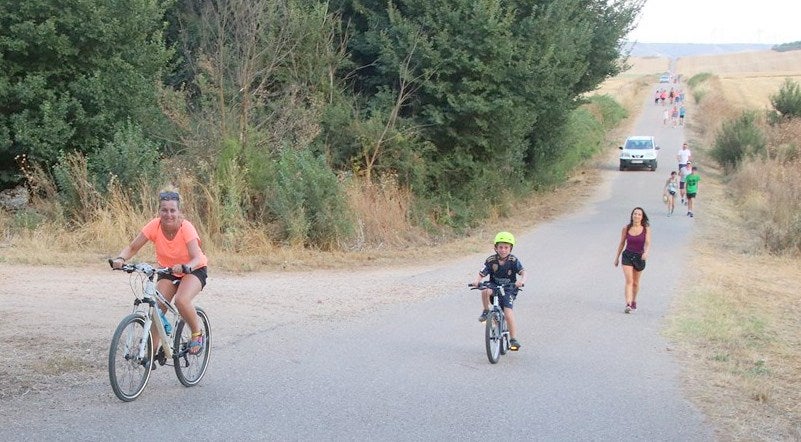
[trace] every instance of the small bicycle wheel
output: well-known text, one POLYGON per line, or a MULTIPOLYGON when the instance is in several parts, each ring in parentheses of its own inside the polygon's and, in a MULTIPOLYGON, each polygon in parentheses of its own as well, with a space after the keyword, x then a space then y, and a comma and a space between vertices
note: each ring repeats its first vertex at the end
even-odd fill
POLYGON ((196 385, 204 375, 208 366, 210 355, 212 339, 210 324, 208 317, 203 309, 195 307, 200 320, 201 330, 203 336, 204 342, 203 346, 199 352, 195 354, 189 353, 189 344, 191 340, 191 329, 182 318, 178 323, 175 331, 174 350, 174 368, 179 381, 185 386, 190 387, 196 385))
POLYGON ((498 362, 500 356, 502 335, 501 337, 501 322, 499 313, 495 311, 492 311, 486 321, 485 335, 486 349, 488 359, 490 363, 494 364, 498 362))
POLYGON ((118 326, 112 338, 109 354, 109 363, 108 367, 110 384, 116 396, 121 400, 126 402, 135 400, 143 391, 149 379, 153 362, 153 348, 151 334, 144 329, 145 318, 139 314, 131 314, 124 318, 118 326), (140 357, 140 352, 143 341, 145 346, 144 356, 140 357))

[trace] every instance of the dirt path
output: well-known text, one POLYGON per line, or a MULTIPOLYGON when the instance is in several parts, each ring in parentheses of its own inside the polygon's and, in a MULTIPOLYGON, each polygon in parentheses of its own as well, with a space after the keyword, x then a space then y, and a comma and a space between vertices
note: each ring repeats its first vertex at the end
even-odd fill
MULTIPOLYGON (((3 264, 0 268, 0 356, 0 400, 77 386, 107 376, 107 352, 112 333, 118 323, 131 309, 133 297, 128 276, 120 272, 111 272, 104 261, 88 266, 48 267, 3 264)), ((319 269, 308 272, 277 271, 246 273, 222 272, 211 266, 209 282, 196 303, 211 312, 216 345, 222 345, 291 322, 295 323, 329 317, 337 317, 392 304, 415 302, 430 294, 430 287, 422 287, 411 282, 410 278, 425 271, 450 265, 461 256, 486 255, 493 232, 488 231, 438 247, 398 252, 395 256, 382 251, 379 263, 374 262, 369 251, 350 255, 367 269, 356 272, 334 269, 319 269), (354 288, 382 287, 359 300, 353 296, 354 288)), ((520 207, 517 217, 508 223, 526 229, 574 210, 593 195, 600 179, 593 164, 552 194, 537 196, 520 207)), ((476 262, 482 257, 472 259, 464 270, 471 279, 476 262)), ((611 151, 598 162, 604 162, 617 152, 611 151)))

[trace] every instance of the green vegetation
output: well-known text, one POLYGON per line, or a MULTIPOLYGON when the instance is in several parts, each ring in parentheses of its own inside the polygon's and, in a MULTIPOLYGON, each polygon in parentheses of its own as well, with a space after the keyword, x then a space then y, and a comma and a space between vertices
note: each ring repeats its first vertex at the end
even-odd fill
POLYGON ((801 41, 797 41, 793 42, 785 43, 776 45, 771 48, 773 51, 782 52, 797 50, 801 49, 801 41))
POLYGON ((709 73, 700 73, 693 76, 687 81, 687 85, 690 87, 694 101, 696 104, 700 103, 709 90, 703 84, 708 80, 714 76, 709 73))
POLYGON ((48 0, 29 0, 18 5, 0 4, 0 188, 20 184, 58 194, 58 205, 47 207, 46 218, 67 222, 92 220, 92 210, 106 210, 111 198, 121 198, 131 210, 150 214, 148 193, 170 185, 192 195, 200 229, 218 245, 236 244, 239 233, 255 228, 271 232, 273 241, 325 248, 337 247, 353 232, 354 217, 344 195, 352 177, 362 183, 391 182, 416 200, 410 207, 419 225, 464 227, 487 213, 486 205, 502 207, 518 195, 555 182, 600 146, 599 133, 620 115, 611 103, 583 103, 580 97, 623 69, 618 45, 631 28, 642 2, 569 1, 419 0, 380 1, 242 0, 120 2, 109 0, 88 0, 55 6, 48 0), (492 187, 498 189, 494 201, 475 198, 492 187), (42 168, 34 183, 25 167, 42 168))
POLYGON ((692 76, 687 82, 688 87, 695 89, 699 87, 703 83, 713 77, 713 74, 705 72, 699 73, 692 76))
POLYGON ((780 117, 788 119, 801 117, 801 88, 798 83, 791 79, 787 78, 777 94, 771 96, 770 99, 773 107, 780 117))
POLYGON ((714 146, 710 153, 713 159, 728 170, 735 170, 740 163, 748 156, 765 152, 765 135, 757 125, 758 114, 753 111, 745 111, 738 118, 724 123, 716 136, 714 146))

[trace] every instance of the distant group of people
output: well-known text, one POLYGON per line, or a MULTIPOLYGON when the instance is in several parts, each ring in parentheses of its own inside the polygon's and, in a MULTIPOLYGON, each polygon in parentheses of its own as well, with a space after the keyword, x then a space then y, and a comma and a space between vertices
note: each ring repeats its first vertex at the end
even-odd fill
POLYGON ((665 88, 657 88, 654 97, 654 104, 663 106, 676 104, 677 105, 683 103, 685 95, 683 89, 674 89, 672 86, 669 90, 665 88))
POLYGON ((667 215, 670 216, 674 213, 676 195, 678 194, 680 198, 681 204, 687 206, 687 216, 694 217, 693 208, 693 203, 697 195, 700 178, 697 167, 692 164, 692 155, 687 143, 684 142, 676 157, 678 162, 678 171, 671 171, 670 175, 666 181, 663 190, 663 199, 667 206, 667 215))
POLYGON ((671 87, 669 90, 662 88, 657 88, 654 97, 654 104, 665 107, 662 112, 663 125, 674 127, 684 126, 686 112, 686 108, 683 103, 684 101, 684 91, 681 89, 675 89, 671 87))
MULTIPOLYGON (((628 223, 622 228, 614 263, 615 267, 622 265, 625 281, 624 295, 626 304, 624 312, 631 313, 637 311, 637 296, 639 291, 640 279, 650 252, 651 234, 649 217, 642 207, 635 207, 630 214, 628 223)), ((667 216, 672 216, 675 210, 677 197, 687 208, 686 216, 694 218, 694 202, 697 196, 701 178, 693 161, 692 152, 685 141, 676 155, 678 165, 677 169, 671 171, 663 187, 663 200, 667 206, 667 216)), ((658 87, 654 95, 654 105, 665 107, 662 111, 663 125, 674 127, 684 126, 686 111, 684 104, 684 90, 672 87, 668 89, 658 87)))
POLYGON ((684 126, 684 124, 686 113, 686 107, 682 104, 680 105, 674 105, 669 108, 665 108, 662 113, 663 125, 668 126, 675 127, 684 126))

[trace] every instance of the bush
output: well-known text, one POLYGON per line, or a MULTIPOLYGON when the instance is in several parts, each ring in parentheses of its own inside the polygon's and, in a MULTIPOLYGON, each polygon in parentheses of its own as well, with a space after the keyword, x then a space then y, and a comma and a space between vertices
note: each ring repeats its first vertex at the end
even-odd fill
POLYGON ((716 134, 714 146, 711 152, 711 157, 729 172, 737 168, 741 162, 746 156, 764 152, 766 143, 764 134, 757 124, 757 114, 752 111, 746 111, 738 118, 723 124, 720 131, 716 134))
POLYGON ((711 73, 704 72, 693 75, 687 82, 687 85, 691 88, 695 88, 708 80, 713 76, 711 73))
POLYGON ((774 109, 785 118, 801 117, 801 88, 798 83, 788 78, 785 81, 783 85, 777 94, 770 97, 771 103, 774 109))
POLYGON ((81 222, 88 221, 99 205, 101 198, 101 194, 94 186, 89 172, 86 158, 81 152, 62 153, 58 156, 58 161, 53 168, 53 174, 58 191, 59 201, 62 210, 70 220, 81 222))
POLYGON ((270 175, 269 191, 266 202, 272 216, 281 226, 287 239, 294 244, 313 245, 328 249, 336 247, 352 232, 352 218, 348 209, 345 193, 336 176, 326 163, 322 157, 315 157, 310 151, 285 148, 278 153, 278 158, 270 175))
POLYGON ((150 183, 156 181, 160 175, 159 154, 159 148, 155 143, 146 138, 141 128, 129 121, 115 132, 112 141, 107 142, 100 148, 88 156, 88 166, 90 177, 96 188, 104 194, 108 192, 111 183, 116 181, 121 187, 132 195, 135 193, 130 190, 139 188, 142 182, 150 183))

